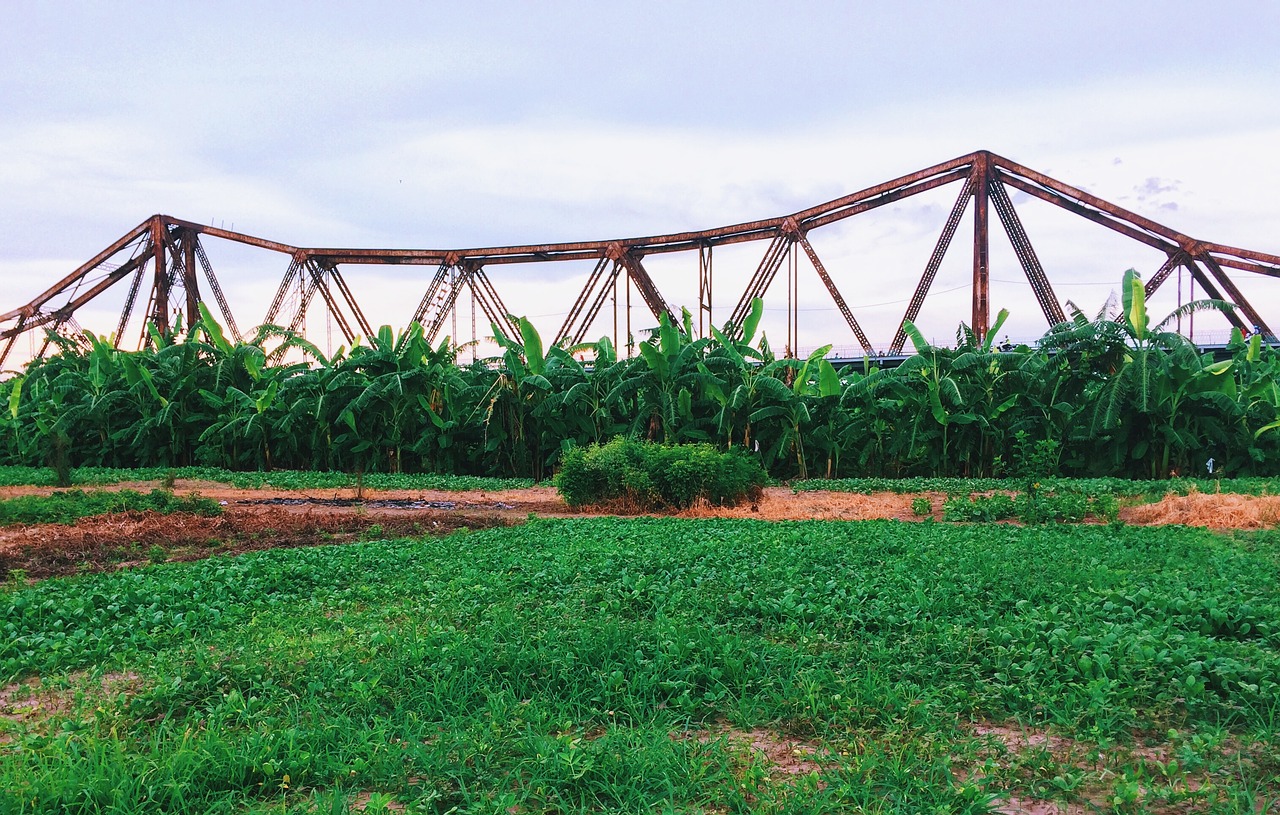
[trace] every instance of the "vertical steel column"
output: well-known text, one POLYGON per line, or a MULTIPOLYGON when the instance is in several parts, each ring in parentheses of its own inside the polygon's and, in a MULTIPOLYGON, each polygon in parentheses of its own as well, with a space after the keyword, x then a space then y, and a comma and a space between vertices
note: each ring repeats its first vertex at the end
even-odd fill
POLYGON ((150 317, 161 336, 167 335, 171 329, 168 318, 169 294, 169 280, 164 248, 165 236, 165 227, 158 215, 150 225, 154 264, 152 313, 150 317))
POLYGON ((793 238, 787 249, 787 357, 794 358, 800 355, 800 266, 796 261, 796 242, 793 238))
POLYGON ((180 242, 183 252, 183 277, 186 296, 186 308, 187 312, 185 322, 188 329, 198 321, 199 317, 198 305, 200 301, 196 271, 196 259, 195 248, 196 236, 193 230, 183 229, 180 233, 180 242))
POLYGON ((984 339, 989 327, 989 245, 988 212, 990 173, 990 153, 980 152, 975 154, 973 169, 974 223, 972 312, 972 329, 976 338, 980 341, 984 339))

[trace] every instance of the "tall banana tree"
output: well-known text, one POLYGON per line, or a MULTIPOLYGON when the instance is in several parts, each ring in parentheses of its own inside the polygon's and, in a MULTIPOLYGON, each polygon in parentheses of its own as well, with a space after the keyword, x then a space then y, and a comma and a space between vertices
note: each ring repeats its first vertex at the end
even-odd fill
MULTIPOLYGON (((776 421, 778 425, 764 451, 766 467, 784 460, 794 462, 796 475, 802 479, 810 477, 805 449, 808 430, 813 424, 814 411, 822 400, 838 400, 841 389, 839 378, 833 366, 824 357, 832 347, 828 345, 816 350, 805 360, 787 359, 777 360, 765 366, 754 380, 764 404, 756 408, 750 416, 751 423, 764 429, 762 435, 768 432, 770 419, 776 421)), ((834 449, 827 448, 829 473, 834 449)))
POLYGON ((906 416, 908 432, 895 441, 895 454, 910 466, 924 464, 926 472, 950 475, 956 472, 951 446, 954 427, 972 423, 976 418, 966 410, 959 385, 951 370, 955 351, 931 345, 911 321, 904 321, 903 328, 917 352, 895 370, 890 378, 906 416))
POLYGON ((1190 462, 1174 461, 1174 449, 1184 449, 1196 436, 1185 420, 1192 416, 1182 410, 1188 399, 1203 396, 1222 407, 1234 398, 1234 380, 1226 375, 1233 362, 1214 362, 1211 357, 1200 355, 1190 340, 1167 328, 1180 317, 1209 310, 1229 312, 1236 307, 1222 300, 1208 299, 1188 302, 1154 324, 1147 307, 1144 285, 1139 274, 1131 268, 1124 273, 1121 290, 1122 312, 1115 322, 1124 337, 1123 355, 1097 392, 1089 428, 1094 437, 1108 436, 1121 443, 1112 447, 1112 465, 1125 468, 1148 477, 1162 477, 1190 462), (1205 395, 1220 393, 1226 401, 1205 395))
POLYGON ((497 376, 475 409, 482 414, 485 431, 484 450, 487 457, 494 459, 500 471, 541 480, 547 475, 543 433, 537 423, 538 409, 551 392, 553 383, 546 376, 548 361, 541 337, 534 326, 524 317, 516 319, 521 338, 507 337, 496 323, 492 325, 495 339, 503 351, 497 376))
POLYGON ((630 398, 635 400, 637 411, 629 432, 649 439, 669 443, 711 441, 711 413, 703 394, 706 368, 704 359, 711 342, 708 338, 693 339, 690 313, 685 309, 681 327, 674 326, 664 313, 660 318, 659 327, 648 341, 639 344, 640 356, 633 375, 620 382, 609 398, 614 403, 630 398))

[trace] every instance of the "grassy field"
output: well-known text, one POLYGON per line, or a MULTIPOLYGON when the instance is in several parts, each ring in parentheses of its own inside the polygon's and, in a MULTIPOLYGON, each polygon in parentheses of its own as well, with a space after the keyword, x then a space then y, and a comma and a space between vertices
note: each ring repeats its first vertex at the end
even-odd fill
MULTIPOLYGON (((430 473, 406 474, 371 473, 360 476, 352 473, 278 470, 268 472, 252 471, 235 471, 210 467, 161 467, 122 469, 102 467, 78 467, 71 470, 71 484, 78 486, 97 486, 144 481, 165 481, 175 479, 190 479, 223 483, 239 488, 256 489, 265 487, 294 490, 355 488, 360 485, 373 489, 402 490, 486 490, 517 489, 532 486, 534 482, 530 479, 434 474, 430 473)), ((56 473, 51 467, 0 466, 0 486, 56 486, 56 473)))
POLYGON ((1090 527, 582 518, 431 538, 268 552, 10 587, 1 594, 0 812, 220 813, 461 812, 798 812, 978 813, 1033 800, 1074 801, 1089 811, 1249 813, 1280 808, 1280 535, 1274 532, 1226 535, 1181 528, 1090 527))

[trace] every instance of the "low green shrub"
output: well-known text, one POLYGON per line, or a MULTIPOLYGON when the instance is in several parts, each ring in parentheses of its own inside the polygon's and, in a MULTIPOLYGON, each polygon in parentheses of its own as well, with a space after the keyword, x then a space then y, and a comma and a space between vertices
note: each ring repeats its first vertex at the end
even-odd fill
POLYGON ((571 449, 564 454, 555 483, 561 495, 571 507, 623 499, 641 509, 686 508, 700 500, 719 506, 731 506, 759 497, 768 477, 759 462, 736 450, 721 452, 709 444, 665 445, 637 441, 619 437, 605 444, 571 449))

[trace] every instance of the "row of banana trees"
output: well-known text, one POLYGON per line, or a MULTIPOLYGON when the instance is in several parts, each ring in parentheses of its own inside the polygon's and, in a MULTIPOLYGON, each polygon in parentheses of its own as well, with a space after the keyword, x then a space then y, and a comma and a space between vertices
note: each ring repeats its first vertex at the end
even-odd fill
POLYGON ((328 358, 300 336, 267 325, 247 342, 231 343, 206 311, 185 333, 153 337, 152 348, 120 352, 107 339, 88 337, 88 348, 63 341, 59 353, 0 383, 9 410, 0 412, 0 463, 41 465, 57 452, 76 466, 171 466, 196 464, 234 469, 294 469, 449 473, 549 477, 565 449, 624 435, 670 443, 701 442, 744 447, 758 455, 775 477, 1040 474, 1157 476, 1199 474, 1210 457, 1229 474, 1280 474, 1280 359, 1260 338, 1233 338, 1231 360, 1216 362, 1166 326, 1182 312, 1230 306, 1213 300, 1189 304, 1157 325, 1148 316, 1141 280, 1131 270, 1123 280, 1122 315, 1089 319, 1081 314, 1051 329, 1035 347, 993 347, 1005 312, 981 341, 962 324, 954 348, 933 347, 910 325, 906 326, 917 353, 896 369, 877 369, 868 362, 837 371, 819 348, 808 359, 777 359, 757 331, 763 304, 756 302, 744 325, 696 339, 687 315, 680 326, 664 320, 632 358, 620 358, 609 339, 573 348, 545 347, 534 327, 520 318, 518 338, 496 332, 501 357, 461 367, 448 340, 433 348, 416 324, 397 335, 389 328, 328 358))

